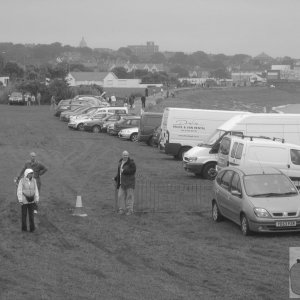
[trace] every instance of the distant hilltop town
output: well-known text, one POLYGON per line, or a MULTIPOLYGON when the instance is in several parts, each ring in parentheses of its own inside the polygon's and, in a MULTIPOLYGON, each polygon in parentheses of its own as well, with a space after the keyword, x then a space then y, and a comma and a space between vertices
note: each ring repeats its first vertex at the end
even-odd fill
POLYGON ((148 41, 142 45, 128 45, 115 50, 107 48, 90 48, 83 36, 76 47, 65 45, 57 42, 50 44, 26 44, 0 43, 0 79, 0 84, 5 85, 11 80, 26 76, 34 78, 37 69, 46 64, 54 66, 62 64, 67 72, 105 73, 112 72, 119 78, 130 78, 153 82, 173 79, 190 84, 202 84, 209 79, 217 84, 237 86, 243 86, 257 84, 264 84, 268 81, 280 80, 291 81, 300 81, 300 60, 286 56, 274 58, 263 52, 253 57, 246 54, 227 55, 221 54, 208 54, 200 50, 189 54, 183 52, 159 51, 159 46, 153 41, 148 41), (155 77, 149 73, 161 75, 155 77))

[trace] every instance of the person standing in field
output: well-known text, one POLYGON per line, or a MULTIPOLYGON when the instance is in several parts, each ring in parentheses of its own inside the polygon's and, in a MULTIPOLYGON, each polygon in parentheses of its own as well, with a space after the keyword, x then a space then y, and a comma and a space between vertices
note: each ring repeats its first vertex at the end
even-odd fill
POLYGON ((146 98, 147 97, 143 96, 141 97, 142 107, 143 108, 145 108, 146 98))
MULTIPOLYGON (((17 182, 19 182, 24 173, 25 170, 30 168, 31 169, 33 170, 34 174, 34 178, 36 182, 39 193, 40 195, 41 187, 41 181, 40 176, 42 176, 46 171, 47 173, 47 169, 43 164, 36 160, 36 154, 35 152, 31 152, 30 155, 30 160, 25 162, 25 164, 21 171, 20 172, 18 177, 17 178, 17 182)), ((36 203, 34 206, 34 213, 37 213, 38 207, 36 203)))
POLYGON ((37 105, 39 105, 40 107, 41 101, 41 93, 39 92, 38 91, 36 99, 37 101, 37 105))
POLYGON ((54 95, 52 95, 50 102, 50 110, 55 110, 56 106, 56 100, 54 95))
POLYGON ((31 100, 33 107, 36 103, 36 99, 34 94, 32 94, 31 99, 31 100))
POLYGON ((111 97, 111 106, 116 106, 116 98, 113 94, 111 97))
POLYGON ((129 157, 129 153, 125 150, 122 154, 122 158, 119 160, 117 174, 114 179, 116 184, 116 187, 118 191, 118 214, 122 214, 131 215, 133 214, 134 198, 135 180, 136 166, 134 160, 129 157))
POLYGON ((29 168, 24 171, 24 177, 19 181, 17 190, 17 194, 18 200, 21 205, 21 209, 22 231, 27 231, 27 212, 29 219, 29 226, 30 232, 34 232, 35 228, 34 217, 34 204, 39 203, 39 193, 36 180, 33 177, 34 171, 29 168))

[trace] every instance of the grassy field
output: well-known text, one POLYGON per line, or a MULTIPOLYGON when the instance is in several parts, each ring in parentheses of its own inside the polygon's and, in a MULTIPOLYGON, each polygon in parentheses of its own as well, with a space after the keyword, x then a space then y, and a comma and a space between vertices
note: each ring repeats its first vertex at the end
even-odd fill
MULTIPOLYGON (((289 247, 300 247, 299 234, 267 234, 244 237, 236 225, 228 221, 216 224, 210 218, 211 182, 199 179, 184 172, 181 163, 161 153, 155 148, 120 140, 105 134, 94 134, 69 130, 66 125, 54 117, 48 106, 34 107, 23 107, 0 105, 0 144, 1 158, 0 222, 1 230, 0 253, 0 299, 138 299, 177 299, 288 299, 289 283, 289 247), (202 192, 200 210, 193 212, 175 211, 171 205, 168 213, 139 213, 129 217, 114 214, 114 189, 111 178, 116 174, 117 163, 123 149, 127 149, 136 162, 139 177, 150 182, 160 181, 172 184, 180 183, 188 186, 197 185, 202 192), (39 159, 50 169, 42 178, 42 188, 40 209, 37 219, 38 228, 34 234, 21 232, 20 209, 16 199, 13 178, 20 170, 30 151, 36 151, 39 159), (72 216, 78 194, 82 196, 83 210, 89 215, 85 218, 72 216)), ((260 112, 264 106, 276 106, 299 101, 299 94, 275 89, 259 88, 248 89, 180 91, 176 98, 164 99, 155 109, 161 110, 165 106, 177 106, 219 109, 247 109, 260 112)), ((137 203, 144 197, 138 184, 136 189, 137 203)), ((140 101, 136 101, 136 110, 140 109, 140 101)), ((171 192, 165 201, 173 200, 171 192)), ((155 98, 149 98, 149 103, 155 103, 155 98)))

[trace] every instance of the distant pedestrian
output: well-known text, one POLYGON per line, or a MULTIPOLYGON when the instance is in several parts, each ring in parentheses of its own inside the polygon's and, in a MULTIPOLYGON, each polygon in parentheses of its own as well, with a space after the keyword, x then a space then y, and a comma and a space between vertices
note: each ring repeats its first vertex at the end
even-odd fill
POLYGON ((36 97, 37 103, 37 105, 40 105, 41 103, 41 94, 39 91, 37 94, 37 99, 36 97))
POLYGON ((143 96, 141 97, 142 107, 143 108, 145 108, 146 98, 147 97, 143 96))
POLYGON ((34 95, 34 93, 31 97, 31 102, 33 106, 36 105, 36 99, 34 95))
POLYGON ((145 97, 148 97, 148 88, 146 88, 145 91, 145 97))
POLYGON ((52 95, 50 102, 50 110, 55 110, 56 106, 56 100, 54 95, 52 95))
POLYGON ((31 106, 31 95, 28 95, 27 98, 27 106, 31 106))
MULTIPOLYGON (((23 175, 25 170, 30 168, 31 169, 34 171, 34 177, 36 181, 38 190, 40 195, 41 187, 41 181, 40 176, 42 176, 46 171, 47 173, 47 169, 43 164, 36 160, 36 154, 35 152, 31 152, 30 155, 31 160, 26 161, 24 166, 20 172, 18 177, 17 178, 17 182, 19 182, 23 175)), ((37 213, 38 207, 36 204, 34 207, 34 212, 37 213)))
POLYGON ((113 94, 113 96, 111 96, 111 106, 116 106, 116 98, 113 94))
POLYGON ((134 107, 134 100, 135 98, 132 94, 129 99, 130 108, 133 109, 134 107))
POLYGON ((134 198, 135 180, 136 166, 134 160, 129 157, 129 153, 125 150, 122 154, 122 158, 119 161, 117 174, 114 179, 116 183, 116 187, 118 191, 118 214, 124 214, 129 215, 133 214, 134 198))
POLYGON ((33 177, 34 171, 29 168, 24 171, 24 177, 19 181, 17 190, 17 194, 18 200, 21 205, 22 227, 21 225, 22 231, 27 231, 27 212, 29 219, 29 226, 30 232, 34 232, 35 228, 34 217, 34 204, 39 203, 39 193, 36 181, 33 177))

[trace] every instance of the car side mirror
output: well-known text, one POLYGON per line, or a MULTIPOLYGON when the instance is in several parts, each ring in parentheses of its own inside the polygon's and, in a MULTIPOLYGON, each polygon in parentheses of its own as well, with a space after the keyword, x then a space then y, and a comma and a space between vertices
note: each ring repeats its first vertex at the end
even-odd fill
POLYGON ((231 193, 233 196, 240 197, 242 196, 242 193, 240 191, 236 190, 232 190, 231 193))

